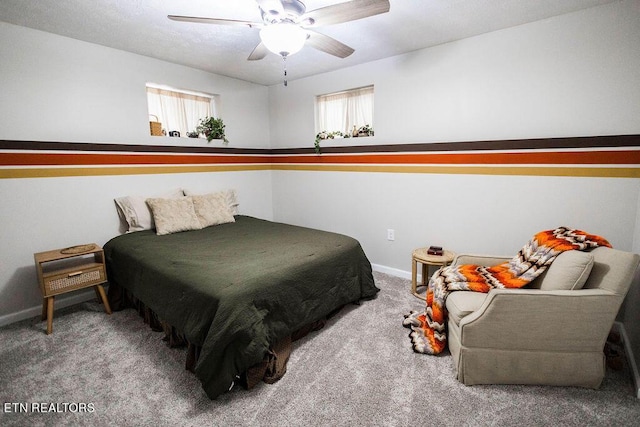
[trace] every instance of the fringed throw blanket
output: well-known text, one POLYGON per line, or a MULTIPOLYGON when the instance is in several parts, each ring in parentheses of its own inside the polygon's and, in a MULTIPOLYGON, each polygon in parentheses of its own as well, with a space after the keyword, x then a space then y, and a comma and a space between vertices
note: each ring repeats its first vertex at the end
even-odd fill
POLYGON ((413 311, 404 318, 403 325, 411 329, 410 336, 414 351, 427 354, 439 354, 446 348, 445 320, 447 315, 445 305, 447 295, 452 291, 471 291, 487 293, 494 288, 520 288, 526 285, 543 273, 559 254, 568 250, 585 250, 600 246, 612 247, 608 241, 599 236, 588 234, 579 230, 560 227, 554 230, 549 230, 538 233, 509 261, 492 267, 487 267, 476 265, 460 265, 443 267, 434 274, 428 283, 425 312, 421 313, 413 311))

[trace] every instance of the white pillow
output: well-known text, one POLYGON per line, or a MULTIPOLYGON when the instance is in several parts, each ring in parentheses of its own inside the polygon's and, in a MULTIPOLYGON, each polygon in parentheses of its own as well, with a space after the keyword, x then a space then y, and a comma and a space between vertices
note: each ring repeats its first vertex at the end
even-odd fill
MULTIPOLYGON (((233 188, 228 190, 224 190, 217 192, 207 194, 221 194, 223 195, 232 214, 233 215, 239 215, 239 204, 237 198, 236 192, 233 188)), ((202 195, 191 191, 187 189, 184 189, 185 196, 189 196, 202 195)))
MULTIPOLYGON (((127 232, 132 232, 152 229, 155 227, 151 212, 145 201, 148 197, 138 196, 126 196, 115 199, 118 215, 128 224, 128 228, 127 232)), ((184 197, 183 189, 174 189, 153 197, 160 198, 177 198, 184 197)))
POLYGON ((188 196, 188 198, 192 200, 195 212, 202 228, 225 223, 235 222, 235 219, 228 205, 225 195, 221 193, 212 193, 214 194, 188 196))
POLYGON ((176 199, 150 198, 146 201, 152 212, 156 228, 156 235, 164 235, 184 231, 201 229, 202 227, 195 212, 194 206, 191 198, 186 197, 176 199))

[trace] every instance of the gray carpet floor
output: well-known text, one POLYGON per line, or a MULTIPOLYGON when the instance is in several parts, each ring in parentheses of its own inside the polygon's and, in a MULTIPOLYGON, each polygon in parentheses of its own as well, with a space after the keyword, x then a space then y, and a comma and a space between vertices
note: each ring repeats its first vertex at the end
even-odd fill
MULTIPOLYGON (((414 353, 401 322, 405 312, 423 307, 423 303, 409 293, 409 281, 375 272, 376 284, 382 289, 377 299, 346 307, 323 328, 295 342, 287 373, 276 385, 261 384, 250 391, 237 387, 214 401, 208 400, 195 376, 184 369, 185 349, 170 349, 161 339, 161 333, 151 331, 132 309, 106 315, 95 301, 55 311, 53 335, 45 335, 46 323, 34 318, 0 328, 0 404, 0 425, 183 426, 273 426, 397 426, 420 425, 455 426, 630 426, 640 424, 640 402, 635 397, 628 366, 619 371, 609 370, 599 390, 564 387, 522 386, 464 386, 456 380, 450 355, 428 356, 414 353), (93 412, 19 412, 19 404, 39 403, 91 404, 93 412)), ((79 406, 69 405, 71 411, 79 406)))

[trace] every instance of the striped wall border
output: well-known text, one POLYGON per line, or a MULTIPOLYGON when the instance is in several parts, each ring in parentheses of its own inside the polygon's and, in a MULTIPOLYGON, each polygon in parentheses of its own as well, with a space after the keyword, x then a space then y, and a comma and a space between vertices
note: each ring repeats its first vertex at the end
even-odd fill
POLYGON ((0 140, 0 178, 19 178, 118 175, 271 170, 353 172, 512 175, 600 177, 640 178, 640 135, 608 136, 430 143, 346 146, 335 145, 322 148, 322 154, 316 154, 313 148, 259 149, 224 147, 200 147, 124 144, 0 140))

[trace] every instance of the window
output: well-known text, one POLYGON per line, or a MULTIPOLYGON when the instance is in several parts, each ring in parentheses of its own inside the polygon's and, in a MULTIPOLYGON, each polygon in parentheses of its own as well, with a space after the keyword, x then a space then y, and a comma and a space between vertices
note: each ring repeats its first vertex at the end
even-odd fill
POLYGON ((173 131, 178 131, 181 137, 187 137, 187 132, 194 132, 199 123, 200 119, 210 116, 216 116, 216 104, 217 96, 208 94, 180 90, 164 86, 152 84, 147 84, 148 111, 150 116, 150 121, 157 121, 161 123, 162 129, 168 134, 173 131))
POLYGON ((351 135, 355 129, 356 131, 362 127, 367 125, 373 130, 374 86, 368 86, 335 93, 316 96, 316 133, 323 132, 331 133, 338 132, 351 135))

